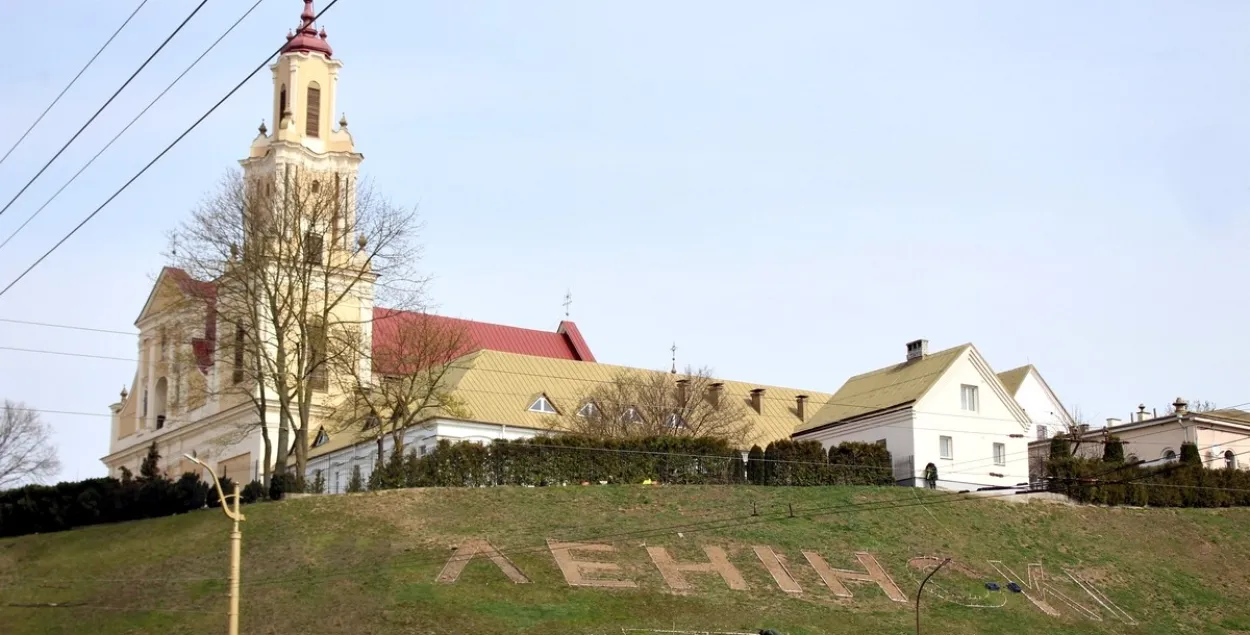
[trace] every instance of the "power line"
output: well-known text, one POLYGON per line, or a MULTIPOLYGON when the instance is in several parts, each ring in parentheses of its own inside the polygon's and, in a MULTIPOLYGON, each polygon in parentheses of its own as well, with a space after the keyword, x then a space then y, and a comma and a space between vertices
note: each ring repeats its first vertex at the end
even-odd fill
POLYGON ((67 325, 3 318, 0 318, 0 322, 25 325, 83 331, 110 334, 123 335, 133 337, 138 333, 98 328, 67 325))
POLYGON ((38 208, 0 244, 1 250, 16 236, 106 151, 181 80, 210 52, 247 17, 252 13, 263 0, 257 1, 207 48, 162 91, 152 100, 120 131, 106 144, 38 208))
POLYGON ((0 346, 0 350, 65 356, 127 362, 137 362, 134 359, 81 353, 77 353, 34 349, 29 349, 16 347, 0 346))
MULTIPOLYGON (((223 97, 212 106, 172 142, 87 216, 68 233, 0 291, 0 298, 92 219, 174 147, 178 144, 257 73, 264 69, 271 59, 280 53, 286 47, 285 43, 263 61, 223 97)), ((313 18, 314 22, 340 0, 332 0, 313 18)), ((201 5, 208 0, 202 0, 201 5)))
POLYGON ((12 205, 81 134, 112 102, 163 49, 201 9, 209 0, 202 0, 195 8, 129 77, 57 152, 13 197, 0 211, 0 215, 6 212, 12 205))
POLYGON ((147 4, 148 0, 142 0, 139 4, 71 80, 42 112, 13 145, 0 159, 0 166, 6 160, 27 137, 58 102, 130 22, 137 13, 147 4))

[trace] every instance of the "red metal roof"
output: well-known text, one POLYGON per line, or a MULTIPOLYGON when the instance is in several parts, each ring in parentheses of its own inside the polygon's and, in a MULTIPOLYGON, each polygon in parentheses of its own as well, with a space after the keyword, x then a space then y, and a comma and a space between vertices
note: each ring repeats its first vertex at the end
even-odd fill
MULTIPOLYGON (((454 356, 459 356, 482 349, 559 359, 595 362, 594 357, 574 323, 570 321, 563 321, 555 332, 543 331, 414 312, 407 312, 384 308, 374 308, 373 313, 373 346, 376 359, 386 357, 383 352, 389 348, 403 348, 396 341, 402 328, 418 320, 432 320, 434 328, 451 329, 463 329, 464 343, 454 356)), ((378 372, 386 372, 379 367, 378 372)))

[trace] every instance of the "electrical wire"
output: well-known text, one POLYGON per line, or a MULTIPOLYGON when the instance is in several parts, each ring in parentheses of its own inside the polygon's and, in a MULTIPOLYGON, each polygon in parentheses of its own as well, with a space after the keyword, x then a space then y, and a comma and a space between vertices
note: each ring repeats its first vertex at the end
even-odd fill
POLYGON ((202 0, 183 21, 166 38, 130 76, 54 155, 43 166, 13 197, 0 211, 0 215, 4 214, 13 204, 52 164, 113 101, 164 48, 202 8, 209 0, 202 0))
MULTIPOLYGON (((285 43, 279 47, 202 115, 191 125, 103 202, 91 212, 77 225, 0 291, 0 298, 76 233, 179 143, 262 69, 286 47, 285 43)), ((313 18, 314 22, 338 3, 340 0, 332 0, 313 18)))
POLYGON ((258 0, 225 31, 149 103, 123 128, 57 190, 0 244, 0 251, 50 204, 91 165, 123 135, 145 114, 158 102, 228 35, 245 19, 256 9, 263 0, 258 0))
POLYGON ((94 62, 130 22, 137 13, 147 4, 148 0, 142 0, 139 4, 71 80, 33 122, 6 153, 0 159, 1 166, 4 162, 39 124, 48 113, 60 100, 94 62))

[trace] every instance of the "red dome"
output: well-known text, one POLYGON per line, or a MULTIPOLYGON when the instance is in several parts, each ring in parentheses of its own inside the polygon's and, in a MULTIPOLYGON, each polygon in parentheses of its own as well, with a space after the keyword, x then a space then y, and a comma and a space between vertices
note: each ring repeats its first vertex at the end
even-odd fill
POLYGON ((313 23, 316 13, 313 7, 313 0, 303 0, 305 5, 301 16, 301 25, 295 33, 288 33, 287 38, 288 42, 282 50, 283 53, 292 52, 309 52, 322 53, 328 58, 332 56, 332 50, 327 40, 324 27, 319 34, 313 23))

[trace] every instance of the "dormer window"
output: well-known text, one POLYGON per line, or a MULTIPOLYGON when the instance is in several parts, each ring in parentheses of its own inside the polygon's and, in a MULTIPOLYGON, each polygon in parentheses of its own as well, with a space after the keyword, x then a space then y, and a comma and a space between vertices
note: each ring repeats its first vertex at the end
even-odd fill
POLYGON ((576 415, 585 418, 589 418, 595 415, 598 410, 593 402, 587 402, 580 407, 576 415))
POLYGON ((324 428, 319 429, 318 433, 311 447, 319 447, 329 442, 329 437, 324 428))
POLYGON ((532 412, 548 414, 558 414, 558 412, 545 395, 541 395, 529 406, 528 411, 532 412))
POLYGON ((666 418, 665 424, 668 429, 673 430, 677 430, 686 427, 684 420, 678 413, 670 413, 666 418))
POLYGON ((628 423, 641 423, 643 420, 640 414, 635 406, 630 406, 621 414, 621 421, 628 423))

